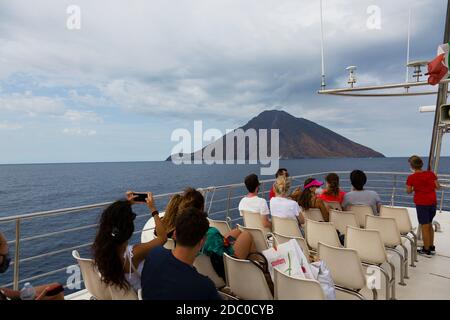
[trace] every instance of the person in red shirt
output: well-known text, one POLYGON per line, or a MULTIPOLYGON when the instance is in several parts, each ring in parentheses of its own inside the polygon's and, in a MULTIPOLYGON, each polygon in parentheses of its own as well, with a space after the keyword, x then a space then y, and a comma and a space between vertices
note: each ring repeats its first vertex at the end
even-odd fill
POLYGON ((440 189, 438 179, 435 173, 431 171, 423 171, 423 160, 417 156, 412 156, 409 160, 410 167, 414 173, 408 177, 406 184, 407 184, 407 193, 410 194, 414 193, 414 201, 416 208, 419 223, 422 230, 423 240, 424 244, 423 248, 418 251, 420 254, 429 256, 435 254, 434 237, 434 232, 432 224, 436 213, 437 201, 436 190, 440 189))
POLYGON ((339 177, 336 173, 331 173, 327 175, 325 179, 327 184, 326 188, 319 197, 321 199, 325 202, 337 202, 342 205, 344 197, 346 193, 344 191, 340 190, 339 183, 339 177))

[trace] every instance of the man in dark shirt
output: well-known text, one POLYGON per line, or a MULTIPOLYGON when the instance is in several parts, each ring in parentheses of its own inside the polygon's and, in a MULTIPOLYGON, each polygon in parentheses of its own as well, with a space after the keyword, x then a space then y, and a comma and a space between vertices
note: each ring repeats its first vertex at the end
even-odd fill
POLYGON ((149 252, 145 262, 141 277, 142 291, 143 300, 219 300, 221 299, 214 284, 209 278, 198 273, 193 264, 198 253, 201 249, 204 243, 209 224, 206 214, 194 208, 188 208, 183 211, 176 220, 174 236, 176 240, 176 246, 173 252, 162 247, 158 247, 149 252))

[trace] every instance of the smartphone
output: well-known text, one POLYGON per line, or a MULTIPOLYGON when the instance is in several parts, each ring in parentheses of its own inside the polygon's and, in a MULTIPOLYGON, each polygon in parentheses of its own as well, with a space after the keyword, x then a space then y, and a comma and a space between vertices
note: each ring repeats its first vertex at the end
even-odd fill
POLYGON ((64 292, 64 287, 62 285, 58 285, 54 287, 46 292, 46 296, 50 297, 55 296, 63 292, 64 292))
POLYGON ((133 193, 133 196, 135 196, 134 201, 137 202, 143 202, 145 203, 148 197, 148 194, 146 193, 133 193))

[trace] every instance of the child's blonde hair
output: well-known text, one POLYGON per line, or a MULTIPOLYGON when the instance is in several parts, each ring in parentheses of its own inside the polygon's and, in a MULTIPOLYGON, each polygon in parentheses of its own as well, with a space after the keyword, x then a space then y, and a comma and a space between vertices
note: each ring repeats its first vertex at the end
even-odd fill
POLYGON ((277 195, 286 196, 288 193, 291 186, 291 182, 290 179, 283 175, 278 177, 274 185, 274 190, 276 194, 277 195))

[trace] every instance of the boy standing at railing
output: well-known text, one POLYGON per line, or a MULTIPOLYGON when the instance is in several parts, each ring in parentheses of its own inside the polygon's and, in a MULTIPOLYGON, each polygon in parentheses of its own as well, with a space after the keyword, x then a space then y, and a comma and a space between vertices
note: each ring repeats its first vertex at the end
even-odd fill
POLYGON ((422 230, 423 240, 424 246, 417 252, 420 254, 430 256, 435 254, 433 220, 436 214, 437 201, 436 190, 440 189, 438 179, 434 172, 430 171, 423 171, 423 160, 417 156, 412 156, 409 160, 410 167, 414 173, 408 177, 406 184, 407 184, 407 193, 409 194, 414 193, 414 202, 416 206, 417 214, 419 223, 422 230))

